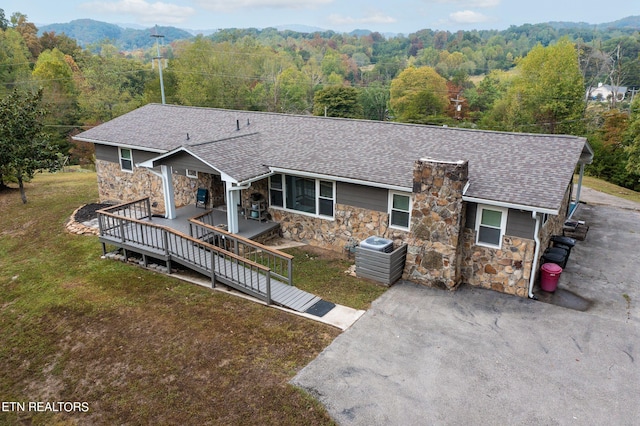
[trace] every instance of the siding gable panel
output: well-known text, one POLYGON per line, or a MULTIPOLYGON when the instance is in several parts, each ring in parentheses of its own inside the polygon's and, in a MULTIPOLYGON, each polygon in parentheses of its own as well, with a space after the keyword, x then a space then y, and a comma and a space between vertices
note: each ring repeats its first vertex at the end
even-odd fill
POLYGON ((506 235, 510 236, 530 239, 534 239, 535 225, 535 221, 532 217, 530 211, 522 211, 514 209, 509 209, 508 217, 507 220, 506 235))
POLYGON ((381 212, 388 212, 388 190, 382 188, 378 188, 355 184, 341 182, 337 182, 336 194, 337 196, 337 203, 366 209, 381 212))

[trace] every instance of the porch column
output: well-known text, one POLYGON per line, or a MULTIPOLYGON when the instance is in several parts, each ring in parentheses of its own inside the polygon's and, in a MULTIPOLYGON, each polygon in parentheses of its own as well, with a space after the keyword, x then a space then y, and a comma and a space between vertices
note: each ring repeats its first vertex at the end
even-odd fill
POLYGON ((171 167, 167 165, 161 165, 162 179, 165 207, 165 218, 170 219, 176 219, 176 211, 174 197, 174 189, 172 179, 171 167))
POLYGON ((228 182, 226 186, 227 194, 226 198, 227 208, 227 220, 228 232, 233 233, 238 233, 238 205, 240 201, 240 188, 234 187, 228 182))

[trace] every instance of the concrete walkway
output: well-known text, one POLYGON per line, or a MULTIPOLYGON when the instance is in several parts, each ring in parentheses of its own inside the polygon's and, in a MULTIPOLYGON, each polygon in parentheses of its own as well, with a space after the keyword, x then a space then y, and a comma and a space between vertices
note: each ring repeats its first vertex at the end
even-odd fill
MULTIPOLYGON (((586 240, 578 243, 560 280, 559 287, 591 302, 585 312, 466 286, 453 293, 401 282, 382 295, 365 315, 340 336, 291 381, 318 398, 337 422, 344 425, 498 425, 637 425, 640 421, 640 300, 640 265, 638 254, 640 243, 640 210, 589 204, 581 206, 575 216, 591 226, 586 240)), ((589 203, 589 193, 582 198, 589 203)))

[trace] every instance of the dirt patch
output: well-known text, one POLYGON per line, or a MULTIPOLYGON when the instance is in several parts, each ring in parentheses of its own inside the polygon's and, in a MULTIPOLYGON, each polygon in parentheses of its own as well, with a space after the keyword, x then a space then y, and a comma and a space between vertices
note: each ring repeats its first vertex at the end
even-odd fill
POLYGON ((0 187, 0 207, 2 207, 8 204, 12 199, 11 195, 15 194, 19 194, 19 190, 17 188, 13 188, 6 186, 2 187, 1 185, 0 187))
POLYGON ((344 260, 347 258, 345 254, 341 253, 335 251, 309 245, 305 245, 303 249, 306 254, 311 257, 329 261, 336 260, 344 260))

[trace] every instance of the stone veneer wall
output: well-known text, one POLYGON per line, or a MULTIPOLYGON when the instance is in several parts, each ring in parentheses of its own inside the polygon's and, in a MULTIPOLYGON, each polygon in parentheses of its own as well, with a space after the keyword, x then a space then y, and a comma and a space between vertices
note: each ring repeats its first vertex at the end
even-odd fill
MULTIPOLYGON (((316 217, 294 212, 271 208, 269 210, 273 220, 280 223, 282 235, 285 238, 340 252, 346 247, 359 242, 373 235, 393 239, 396 244, 401 244, 406 238, 409 232, 388 228, 389 218, 388 213, 375 211, 337 203, 336 202, 334 220, 316 217)), ((253 193, 259 193, 268 200, 268 178, 253 183, 249 189, 244 191, 242 195, 243 205, 247 203, 253 193)))
POLYGON ((462 191, 468 180, 468 162, 464 161, 453 163, 433 161, 423 159, 415 162, 413 181, 413 202, 411 218, 411 231, 407 239, 408 249, 405 270, 403 278, 426 285, 454 289, 460 284, 461 232, 464 221, 464 204, 462 198, 462 191))
MULTIPOLYGON (((165 209, 161 178, 152 173, 148 169, 135 167, 133 173, 122 171, 119 163, 110 162, 102 160, 96 160, 96 167, 100 202, 124 203, 150 196, 153 214, 165 214, 165 209)), ((172 178, 174 189, 174 200, 177 208, 190 204, 195 202, 198 187, 215 188, 214 176, 200 172, 197 180, 173 173, 172 178)))
POLYGON ((345 247, 363 240, 372 235, 401 240, 404 232, 394 232, 388 228, 388 214, 340 204, 335 205, 335 220, 319 218, 275 209, 270 209, 273 219, 280 223, 283 237, 289 239, 341 252, 345 247))
POLYGON ((465 283, 472 285, 522 297, 527 297, 531 269, 535 252, 535 241, 527 239, 508 236, 503 236, 502 248, 498 249, 480 246, 475 244, 476 236, 476 231, 468 228, 464 230, 461 274, 465 283))
MULTIPOLYGON (((497 249, 475 245, 475 230, 464 228, 465 209, 462 200, 462 191, 467 180, 468 163, 440 163, 421 160, 416 163, 414 170, 414 186, 411 233, 388 228, 389 214, 340 204, 335 205, 335 220, 329 220, 277 209, 268 209, 273 219, 281 224, 282 235, 286 238, 341 252, 344 247, 373 235, 393 239, 396 244, 408 243, 407 261, 403 278, 426 285, 454 289, 462 282, 472 285, 522 297, 528 297, 528 287, 535 251, 535 240, 504 235, 502 249, 497 249)), ((540 232, 542 241, 540 253, 547 247, 550 235, 561 234, 565 214, 551 216, 540 232)), ((268 179, 252 183, 251 188, 243 192, 243 203, 255 192, 259 192, 268 200, 268 179)), ((565 206, 570 197, 567 191, 565 206)))
MULTIPOLYGON (((501 250, 475 245, 476 231, 472 229, 465 229, 464 236, 462 275, 465 282, 472 285, 522 297, 528 297, 528 290, 531 274, 539 275, 539 261, 536 270, 532 270, 535 253, 535 240, 504 235, 501 250)), ((540 244, 539 257, 549 245, 551 235, 561 235, 563 225, 566 219, 566 208, 569 202, 570 192, 568 187, 558 216, 550 216, 539 232, 540 244)))
POLYGON ((549 245, 551 236, 554 235, 562 235, 563 227, 567 217, 567 210, 570 200, 570 194, 571 196, 570 188, 568 187, 563 200, 559 215, 557 216, 549 216, 547 222, 543 225, 540 233, 541 247, 540 253, 542 254, 549 245))

